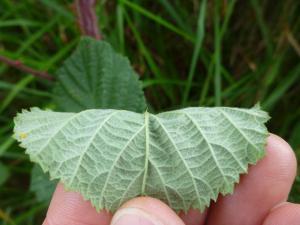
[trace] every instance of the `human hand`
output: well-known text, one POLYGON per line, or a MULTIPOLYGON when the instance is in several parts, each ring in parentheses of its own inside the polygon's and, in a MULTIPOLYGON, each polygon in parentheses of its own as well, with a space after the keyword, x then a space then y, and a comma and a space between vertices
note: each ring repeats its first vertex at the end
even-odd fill
POLYGON ((78 193, 64 191, 63 185, 59 184, 55 192, 43 225, 152 225, 229 225, 300 225, 300 205, 286 202, 296 174, 297 163, 293 152, 288 144, 278 136, 270 135, 266 149, 266 157, 260 161, 255 166, 251 166, 247 175, 242 175, 240 183, 236 187, 233 195, 219 196, 217 203, 213 203, 209 209, 204 213, 194 210, 190 210, 187 214, 181 213, 177 214, 170 209, 167 205, 156 199, 148 197, 139 197, 131 200, 124 204, 113 216, 109 212, 102 211, 98 214, 88 201, 84 201, 78 193))

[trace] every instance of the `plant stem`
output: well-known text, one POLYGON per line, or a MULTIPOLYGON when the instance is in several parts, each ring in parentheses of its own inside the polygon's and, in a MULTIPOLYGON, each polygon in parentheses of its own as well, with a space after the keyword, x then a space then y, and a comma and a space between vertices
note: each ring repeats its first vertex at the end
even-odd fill
POLYGON ((98 40, 102 40, 102 36, 99 29, 97 18, 95 11, 96 0, 75 0, 75 5, 77 14, 77 18, 80 29, 83 35, 86 35, 94 38, 98 40))
POLYGON ((0 56, 0 61, 8 65, 18 69, 22 71, 33 75, 33 76, 49 80, 54 80, 54 77, 48 74, 47 72, 43 71, 36 70, 23 64, 20 60, 13 60, 8 58, 4 56, 0 56))

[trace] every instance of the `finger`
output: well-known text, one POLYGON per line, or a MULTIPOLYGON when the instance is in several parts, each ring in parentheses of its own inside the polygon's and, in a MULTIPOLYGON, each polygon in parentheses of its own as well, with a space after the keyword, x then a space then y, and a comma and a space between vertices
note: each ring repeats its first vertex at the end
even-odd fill
POLYGON ((213 205, 208 216, 208 225, 221 225, 225 224, 238 225, 262 224, 262 222, 269 210, 279 203, 286 201, 288 195, 296 174, 296 161, 295 156, 289 145, 281 138, 275 135, 271 135, 269 136, 266 148, 266 156, 254 166, 251 166, 247 175, 242 176, 241 181, 236 187, 233 195, 224 197, 220 197, 215 205, 213 205))
POLYGON ((59 184, 58 185, 54 194, 48 210, 46 218, 43 225, 71 225, 69 224, 76 225, 108 225, 110 222, 112 217, 110 213, 103 211, 99 213, 96 212, 95 208, 92 207, 89 201, 85 201, 80 194, 73 192, 65 192, 63 185, 59 184))
POLYGON ((114 215, 111 224, 112 225, 168 225, 172 224, 173 225, 185 225, 182 221, 175 212, 174 212, 164 203, 156 199, 148 197, 140 197, 131 200, 124 204, 114 215))
POLYGON ((207 215, 207 211, 206 211, 203 213, 202 214, 199 210, 193 209, 192 209, 187 212, 188 213, 180 212, 179 215, 180 217, 186 225, 201 225, 205 224, 206 217, 207 215))
POLYGON ((286 202, 287 203, 282 204, 279 206, 273 209, 268 215, 263 224, 264 225, 299 225, 300 221, 300 205, 298 204, 294 204, 286 202))

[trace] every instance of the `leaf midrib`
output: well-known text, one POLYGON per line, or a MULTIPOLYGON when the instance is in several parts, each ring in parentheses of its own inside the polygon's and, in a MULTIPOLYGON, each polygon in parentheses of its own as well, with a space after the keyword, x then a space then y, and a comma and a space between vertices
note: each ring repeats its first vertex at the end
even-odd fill
POLYGON ((148 173, 149 161, 149 127, 149 113, 147 111, 144 113, 145 121, 144 119, 145 133, 145 158, 144 173, 143 178, 141 191, 141 195, 145 195, 146 194, 145 191, 147 177, 148 173))
MULTIPOLYGON (((155 119, 161 127, 176 150, 177 153, 187 170, 190 177, 191 177, 192 183, 194 187, 197 196, 197 200, 199 204, 200 206, 201 204, 200 200, 201 198, 201 197, 194 179, 194 176, 192 172, 186 163, 184 159, 173 140, 170 136, 163 124, 159 121, 158 117, 152 114, 151 115, 155 119)), ((185 210, 187 208, 184 201, 183 202, 185 210)))
POLYGON ((101 193, 99 197, 99 204, 101 209, 102 205, 101 203, 103 199, 105 190, 106 190, 107 185, 112 173, 114 167, 116 163, 119 159, 123 153, 127 148, 128 146, 141 131, 145 128, 145 123, 141 128, 137 130, 127 142, 123 148, 122 148, 113 162, 111 167, 110 168, 109 172, 105 180, 101 193))

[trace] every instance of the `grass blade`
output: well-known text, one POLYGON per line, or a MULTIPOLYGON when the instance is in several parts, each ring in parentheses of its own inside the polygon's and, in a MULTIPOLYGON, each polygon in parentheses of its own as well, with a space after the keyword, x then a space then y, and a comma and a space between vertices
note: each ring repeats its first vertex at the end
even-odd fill
POLYGON ((262 107, 267 110, 270 111, 280 99, 293 84, 295 84, 296 81, 300 80, 300 64, 298 64, 287 76, 287 78, 280 83, 278 85, 271 93, 262 103, 262 107))
POLYGON ((2 102, 0 106, 0 112, 1 114, 14 99, 28 84, 34 80, 34 77, 31 75, 29 75, 24 78, 16 84, 7 96, 2 102))
MULTIPOLYGON (((143 41, 139 33, 128 15, 124 9, 124 14, 127 22, 132 31, 135 38, 141 51, 141 52, 144 56, 149 67, 156 79, 163 79, 164 76, 162 74, 159 68, 148 50, 143 42, 143 41)), ((173 103, 175 100, 175 98, 170 88, 165 86, 162 86, 167 95, 172 101, 173 103)))
POLYGON ((193 37, 187 33, 178 28, 174 25, 160 17, 140 6, 130 1, 126 0, 119 0, 125 5, 146 17, 156 22, 161 25, 186 39, 186 40, 194 42, 195 41, 193 37))
POLYGON ((265 44, 267 48, 267 52, 269 56, 271 56, 273 51, 272 41, 269 30, 268 29, 263 18, 263 15, 262 8, 257 0, 251 0, 250 2, 255 12, 257 21, 263 37, 264 41, 265 44))
POLYGON ((217 0, 215 5, 214 8, 214 51, 215 49, 214 57, 214 61, 215 65, 214 70, 214 84, 215 102, 215 106, 220 106, 221 104, 222 93, 221 68, 221 41, 222 39, 221 34, 220 15, 219 11, 220 9, 220 2, 221 1, 217 0))
POLYGON ((193 55, 192 58, 188 75, 186 88, 185 89, 182 102, 182 105, 185 106, 190 92, 191 86, 192 81, 195 74, 196 67, 203 41, 205 33, 205 26, 206 8, 207 0, 203 0, 201 3, 199 11, 197 26, 196 41, 194 47, 193 55))
POLYGON ((173 5, 174 5, 169 2, 169 0, 159 0, 160 3, 164 6, 166 10, 175 21, 180 28, 186 32, 192 34, 192 30, 190 26, 190 24, 185 23, 181 16, 178 13, 173 5))

